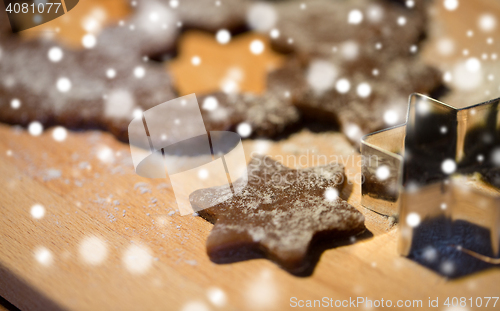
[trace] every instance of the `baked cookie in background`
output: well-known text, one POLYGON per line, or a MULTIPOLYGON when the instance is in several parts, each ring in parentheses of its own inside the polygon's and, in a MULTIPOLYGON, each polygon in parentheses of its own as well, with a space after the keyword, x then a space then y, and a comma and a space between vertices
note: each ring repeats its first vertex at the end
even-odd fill
POLYGON ((175 47, 177 37, 181 29, 200 29, 214 32, 220 29, 234 30, 245 25, 245 5, 249 1, 226 1, 223 6, 220 1, 164 0, 110 0, 106 1, 88 0, 80 3, 69 13, 57 19, 20 33, 23 38, 34 39, 42 37, 64 43, 67 47, 80 48, 85 47, 84 38, 89 34, 100 38, 95 41, 97 45, 101 44, 103 48, 118 49, 128 49, 127 51, 117 50, 122 54, 129 54, 135 50, 145 55, 171 51, 175 47))
POLYGON ((244 33, 234 37, 228 32, 221 36, 221 31, 215 35, 205 32, 191 30, 184 33, 179 39, 178 56, 174 59, 166 63, 166 68, 174 78, 174 86, 181 96, 196 92, 207 130, 230 130, 238 132, 244 138, 251 136, 275 137, 300 122, 300 116, 298 111, 292 104, 290 99, 286 98, 266 87, 266 76, 282 66, 287 61, 286 57, 273 51, 266 36, 254 33, 244 33))
POLYGON ((70 50, 55 46, 51 42, 41 41, 24 42, 20 44, 18 39, 3 43, 3 53, 0 69, 2 76, 0 87, 0 106, 3 110, 1 116, 2 121, 25 126, 36 120, 46 126, 57 124, 72 128, 99 128, 108 130, 121 139, 126 140, 126 130, 133 115, 177 96, 171 85, 170 76, 159 66, 139 60, 124 62, 93 50, 70 50))
POLYGON ((425 34, 426 16, 423 1, 408 5, 393 1, 344 1, 336 2, 317 0, 304 3, 297 1, 258 2, 248 1, 162 1, 158 0, 128 1, 112 0, 102 4, 94 0, 77 7, 60 18, 28 31, 5 36, 0 42, 4 56, 0 64, 0 109, 6 112, 0 115, 0 121, 25 126, 37 120, 47 127, 58 123, 71 128, 102 128, 110 131, 120 139, 126 141, 128 124, 135 114, 190 91, 197 93, 208 130, 237 130, 241 124, 243 137, 258 136, 274 137, 298 124, 302 115, 316 121, 339 124, 343 132, 355 142, 364 134, 403 120, 391 116, 401 116, 406 109, 408 95, 415 91, 427 93, 440 85, 440 74, 419 62, 417 55, 419 42, 425 34), (220 53, 215 49, 201 56, 190 50, 183 50, 181 44, 192 35, 189 29, 206 31, 197 40, 212 36, 213 45, 220 47, 220 53), (206 97, 216 98, 221 112, 203 109, 203 102, 206 97), (258 38, 244 31, 261 33, 264 38, 258 38), (216 74, 220 67, 225 69, 222 76, 216 74), (191 88, 181 86, 191 84, 200 86, 191 88), (273 49, 287 53, 280 56, 273 49), (235 55, 232 59, 222 55, 235 55), (235 48, 236 42, 244 42, 235 48))
POLYGON ((426 65, 420 60, 419 51, 422 39, 426 36, 427 14, 427 1, 407 1, 403 3, 392 1, 349 1, 335 2, 318 0, 308 2, 303 5, 296 1, 281 2, 275 6, 276 24, 270 31, 273 45, 277 50, 286 51, 295 55, 295 59, 268 77, 268 87, 291 96, 294 103, 305 117, 313 120, 335 122, 354 144, 359 144, 359 139, 366 134, 395 124, 404 123, 406 115, 409 94, 416 92, 428 94, 441 87, 441 74, 436 70, 426 65))
MULTIPOLYGON (((171 79, 160 65, 144 61, 139 51, 131 49, 128 41, 117 47, 112 41, 108 46, 102 42, 104 30, 123 19, 132 19, 139 14, 130 8, 128 2, 114 0, 103 3, 96 1, 85 2, 63 16, 38 27, 7 36, 0 41, 3 54, 0 64, 0 106, 3 111, 0 117, 2 121, 25 126, 33 122, 39 122, 46 127, 57 124, 73 129, 84 128, 100 128, 110 131, 123 141, 127 139, 126 129, 133 115, 156 105, 160 102, 175 98, 176 94, 171 85, 171 79)), ((137 37, 144 37, 137 31, 137 37)))
POLYGON ((33 122, 39 122, 46 127, 57 124, 73 129, 86 128, 98 128, 109 130, 120 139, 127 140, 127 127, 134 114, 177 96, 171 85, 171 79, 161 65, 145 61, 139 47, 134 49, 135 44, 141 37, 145 46, 154 48, 158 42, 144 35, 147 31, 143 29, 133 30, 126 28, 130 38, 136 38, 128 41, 105 43, 105 31, 111 27, 121 27, 125 32, 125 25, 121 26, 123 20, 132 21, 138 19, 142 11, 138 8, 134 10, 127 1, 112 0, 104 3, 97 1, 88 1, 59 18, 32 29, 6 36, 0 40, 3 56, 0 62, 0 106, 3 111, 0 115, 1 121, 25 126, 33 122))
POLYGON ((198 96, 198 100, 201 107, 202 115, 207 131, 229 130, 237 132, 243 139, 251 136, 266 137, 275 137, 289 129, 300 121, 300 115, 297 109, 287 101, 280 98, 270 92, 259 95, 255 95, 250 93, 240 94, 226 94, 221 92, 217 93, 198 96))
MULTIPOLYGON (((216 263, 228 263, 257 258, 266 258, 274 262, 287 271, 296 275, 309 275, 313 272, 316 262, 311 255, 315 250, 314 244, 320 241, 340 241, 357 236, 365 231, 364 216, 355 208, 338 196, 347 183, 343 167, 340 163, 295 170, 288 168, 266 156, 254 156, 250 161, 248 168, 248 182, 242 191, 232 196, 232 192, 222 187, 214 187, 195 191, 190 196, 191 205, 199 211, 200 216, 214 224, 207 241, 207 252, 211 260, 216 263), (220 198, 229 197, 220 204, 220 198)), ((244 182, 240 179, 235 181, 235 185, 244 182)))
POLYGON ((374 53, 383 61, 387 61, 394 57, 402 57, 412 55, 410 47, 420 41, 425 33, 427 21, 426 5, 430 2, 424 0, 412 1, 411 5, 389 0, 377 0, 373 1, 363 0, 341 1, 313 0, 308 2, 296 1, 287 1, 279 2, 271 7, 276 16, 273 25, 269 27, 270 35, 274 38, 273 47, 277 50, 293 52, 307 58, 318 56, 332 55, 337 50, 340 57, 347 61, 365 58, 373 58, 374 53), (381 48, 375 48, 376 43, 381 43, 381 48))
POLYGON ((324 58, 313 61, 307 68, 298 61, 290 62, 286 67, 269 74, 267 86, 286 97, 290 96, 303 117, 308 120, 335 123, 354 145, 358 145, 360 138, 364 135, 387 127, 405 122, 408 105, 408 95, 415 92, 427 94, 439 89, 441 85, 441 74, 436 70, 415 59, 409 58, 395 60, 381 69, 377 67, 364 67, 373 68, 371 74, 347 70, 336 71, 343 66, 331 58, 329 62, 324 58), (325 81, 314 76, 329 75, 330 82, 326 84, 319 83, 315 86, 316 81, 325 81))
MULTIPOLYGON (((5 37, 12 35, 12 32, 10 24, 6 16, 2 15, 2 17, 0 20, 0 40, 4 38, 5 37)), ((0 5, 0 9, 4 9, 4 8, 1 3, 0 5)))
POLYGON ((246 13, 248 6, 253 2, 251 0, 169 0, 160 0, 164 3, 168 3, 175 11, 182 23, 182 27, 188 29, 198 29, 214 33, 222 29, 236 32, 245 30, 246 13))
POLYGON ((35 40, 41 38, 56 42, 69 48, 77 49, 84 48, 84 39, 86 35, 97 36, 106 28, 116 25, 122 20, 128 19, 133 12, 130 2, 113 0, 109 1, 88 0, 80 2, 70 11, 66 14, 58 18, 29 29, 16 33, 18 36, 27 40, 35 40))
POLYGON ((460 107, 464 107, 500 97, 499 79, 500 75, 500 34, 499 30, 500 24, 500 1, 478 0, 476 1, 460 1, 456 7, 451 4, 447 6, 442 1, 434 1, 429 9, 431 20, 429 24, 429 34, 422 49, 422 59, 442 72, 443 82, 451 91, 439 100, 460 107))
POLYGON ((270 38, 262 34, 251 32, 241 34, 234 36, 227 30, 220 30, 216 35, 203 31, 190 30, 183 33, 178 39, 177 54, 175 58, 165 62, 166 70, 175 77, 174 86, 182 96, 193 93, 202 94, 219 91, 229 94, 244 93, 251 93, 258 95, 266 92, 266 76, 277 69, 282 67, 287 60, 286 56, 272 50, 270 46, 270 38))

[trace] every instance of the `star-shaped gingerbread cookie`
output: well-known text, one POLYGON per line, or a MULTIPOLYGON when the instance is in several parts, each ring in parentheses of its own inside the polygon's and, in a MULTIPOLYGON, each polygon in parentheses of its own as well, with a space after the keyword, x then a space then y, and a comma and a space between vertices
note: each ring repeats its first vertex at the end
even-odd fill
MULTIPOLYGON (((361 233, 365 230, 364 217, 360 212, 343 200, 338 195, 346 183, 343 165, 335 164, 296 170, 288 168, 266 156, 258 156, 252 158, 248 166, 248 184, 236 195, 217 187, 199 190, 191 194, 190 201, 195 210, 199 209, 200 216, 215 224, 207 240, 207 252, 212 261, 218 263, 227 263, 256 258, 267 258, 292 274, 301 274, 315 264, 309 260, 313 242, 350 237, 361 233)), ((238 188, 244 181, 240 179, 233 184, 234 190, 238 188)))

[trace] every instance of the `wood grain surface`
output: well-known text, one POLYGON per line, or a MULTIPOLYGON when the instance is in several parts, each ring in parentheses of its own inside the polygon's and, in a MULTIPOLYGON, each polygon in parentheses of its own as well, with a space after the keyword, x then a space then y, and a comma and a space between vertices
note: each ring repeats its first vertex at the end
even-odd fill
POLYGON ((302 164, 318 164, 324 156, 336 155, 345 162, 353 185, 349 201, 365 215, 367 228, 373 233, 373 237, 324 252, 312 277, 299 278, 292 276, 264 259, 224 265, 212 264, 205 253, 205 240, 212 226, 201 218, 192 216, 181 217, 172 206, 173 193, 164 180, 151 180, 140 177, 134 173, 128 145, 118 142, 108 134, 97 132, 71 133, 63 143, 55 141, 50 130, 35 138, 22 130, 0 125, 0 218, 2 222, 0 229, 0 293, 21 309, 124 310, 176 310, 200 304, 210 309, 247 310, 274 309, 288 309, 290 296, 302 299, 320 299, 325 296, 339 299, 360 296, 376 299, 422 299, 427 302, 428 297, 498 296, 499 270, 489 270, 457 280, 450 281, 396 254, 397 227, 392 227, 391 220, 360 207, 359 185, 356 181, 359 156, 340 133, 313 134, 306 130, 280 142, 263 141, 244 141, 247 157, 254 151, 264 152, 280 160, 279 155, 296 155, 284 159, 283 163, 293 166, 302 155, 302 164), (35 203, 45 207, 45 215, 37 220, 29 213, 35 203), (222 290, 226 298, 226 303, 209 295, 216 288, 222 290), (89 240, 94 247, 84 247, 89 240))
MULTIPOLYGON (((318 165, 333 156, 345 163, 347 175, 352 184, 342 195, 366 216, 366 226, 373 236, 323 252, 312 276, 300 278, 290 275, 269 261, 262 259, 223 265, 213 264, 206 255, 205 240, 213 225, 196 216, 180 216, 175 207, 173 193, 167 180, 141 178, 134 173, 129 146, 119 142, 109 134, 95 131, 71 132, 64 142, 54 141, 51 128, 36 138, 19 127, 0 125, 0 295, 23 310, 290 310, 290 297, 313 300, 327 297, 340 300, 359 297, 375 300, 423 300, 425 311, 429 297, 441 299, 439 310, 446 310, 442 304, 447 297, 473 297, 500 296, 500 271, 495 268, 454 280, 449 280, 395 253, 398 230, 390 219, 369 211, 360 205, 359 156, 342 134, 333 132, 313 133, 306 129, 280 141, 260 140, 247 140, 243 143, 248 161, 252 152, 266 153, 290 167, 318 165), (36 204, 43 206, 44 214, 37 213, 36 204)), ((490 0, 463 1, 454 17, 441 9, 442 1, 436 1, 436 13, 432 20, 432 32, 429 42, 423 46, 425 58, 447 71, 458 61, 466 59, 462 52, 469 40, 462 28, 474 28, 476 42, 482 42, 484 48, 469 48, 470 56, 479 57, 487 50, 489 57, 484 68, 498 72, 497 81, 500 77, 499 66, 490 58, 500 43, 498 32, 479 34, 476 18, 484 12, 499 12, 498 2, 490 0), (453 37, 456 43, 455 53, 438 57, 435 48, 442 37, 453 37), (483 43, 489 37, 495 38, 495 46, 483 43)), ((495 97, 498 83, 492 82, 479 91, 454 91, 448 94, 448 99, 462 105, 474 104, 473 100, 495 97)), ((471 307, 457 310, 475 310, 471 307)))

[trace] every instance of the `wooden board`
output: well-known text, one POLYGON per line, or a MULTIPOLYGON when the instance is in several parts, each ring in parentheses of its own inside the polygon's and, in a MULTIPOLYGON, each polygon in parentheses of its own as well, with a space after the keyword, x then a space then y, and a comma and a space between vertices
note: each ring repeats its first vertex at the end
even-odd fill
MULTIPOLYGON (((355 183, 348 201, 365 214, 367 228, 373 233, 373 237, 353 244, 326 251, 322 256, 313 275, 305 278, 294 277, 264 259, 224 265, 211 263, 205 252, 205 240, 212 226, 201 218, 192 216, 181 217, 172 207, 173 193, 164 180, 148 180, 134 174, 128 145, 118 142, 108 134, 96 132, 70 133, 65 142, 56 142, 48 131, 39 137, 33 137, 24 131, 0 125, 0 237, 0 294, 23 310, 48 309, 92 310, 103 309, 128 310, 177 310, 198 304, 210 309, 217 309, 238 310, 287 309, 290 305, 290 298, 307 299, 366 297, 373 299, 422 299, 426 303, 429 297, 498 296, 499 270, 489 270, 451 282, 396 253, 397 230, 388 219, 360 207, 359 185, 355 183), (44 205, 46 213, 41 219, 35 219, 29 211, 34 204, 44 205), (225 304, 219 299, 207 296, 215 288, 222 290, 226 298, 225 304), (93 250, 85 249, 85 241, 95 246, 93 250), (101 249, 106 249, 107 256, 103 258, 101 249), (47 252, 40 252, 42 246, 47 252)), ((310 164, 324 156, 338 155, 346 162, 349 176, 356 177, 359 157, 342 135, 335 133, 314 134, 304 131, 283 141, 245 141, 244 146, 248 156, 254 150, 266 151, 270 155, 293 155, 310 164)), ((291 165, 293 157, 285 158, 284 163, 291 165)))
MULTIPOLYGON (((373 237, 349 245, 328 250, 322 255, 313 275, 305 278, 291 276, 270 262, 262 259, 224 265, 211 263, 205 252, 205 240, 213 225, 197 217, 189 216, 181 217, 173 206, 174 198, 167 180, 149 180, 136 175, 131 164, 129 147, 105 133, 97 132, 70 133, 65 142, 55 142, 50 129, 39 137, 34 137, 17 128, 0 124, 0 295, 24 310, 283 310, 290 309, 290 297, 313 300, 325 297, 341 300, 360 297, 376 300, 423 300, 424 310, 429 298, 440 297, 440 311, 446 297, 472 297, 499 296, 500 270, 489 270, 451 281, 395 253, 398 231, 389 219, 360 207, 360 190, 355 175, 359 173, 359 156, 340 133, 313 134, 306 130, 281 141, 244 141, 247 158, 253 150, 263 151, 290 166, 294 166, 293 159, 301 159, 306 165, 318 165, 322 155, 331 160, 333 154, 346 163, 349 179, 354 182, 348 200, 366 216, 366 224, 373 237), (32 216, 31 209, 34 204, 42 204, 46 214, 38 220, 32 216)), ((499 32, 479 34, 476 24, 478 16, 486 12, 500 12, 494 0, 460 1, 460 10, 453 16, 439 8, 443 1, 436 1, 437 13, 432 19, 432 31, 429 42, 422 47, 427 60, 448 70, 459 60, 463 59, 462 50, 470 44, 470 56, 481 57, 482 52, 493 53, 500 42, 499 32), (440 38, 451 35, 457 43, 456 52, 448 57, 437 56, 435 48, 440 38), (476 35, 470 43, 462 28, 474 28, 476 35), (491 35, 496 45, 487 45, 485 39, 491 35)), ((475 104, 473 101, 496 96, 497 84, 491 83, 478 90, 466 92, 455 91, 447 97, 457 105, 475 104)), ((483 67, 493 71, 497 63, 488 59, 483 67)))

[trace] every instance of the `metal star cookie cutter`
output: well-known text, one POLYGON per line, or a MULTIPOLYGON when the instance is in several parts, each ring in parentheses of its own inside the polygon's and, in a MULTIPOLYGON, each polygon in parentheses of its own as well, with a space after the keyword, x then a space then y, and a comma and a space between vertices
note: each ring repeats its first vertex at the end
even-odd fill
POLYGON ((464 108, 457 108, 417 93, 410 95, 406 124, 401 125, 367 135, 361 139, 361 151, 363 158, 362 173, 365 179, 362 188, 362 205, 381 214, 400 218, 400 236, 397 249, 401 255, 407 256, 417 248, 434 247, 438 244, 445 245, 489 263, 499 264, 500 234, 500 98, 464 108))

